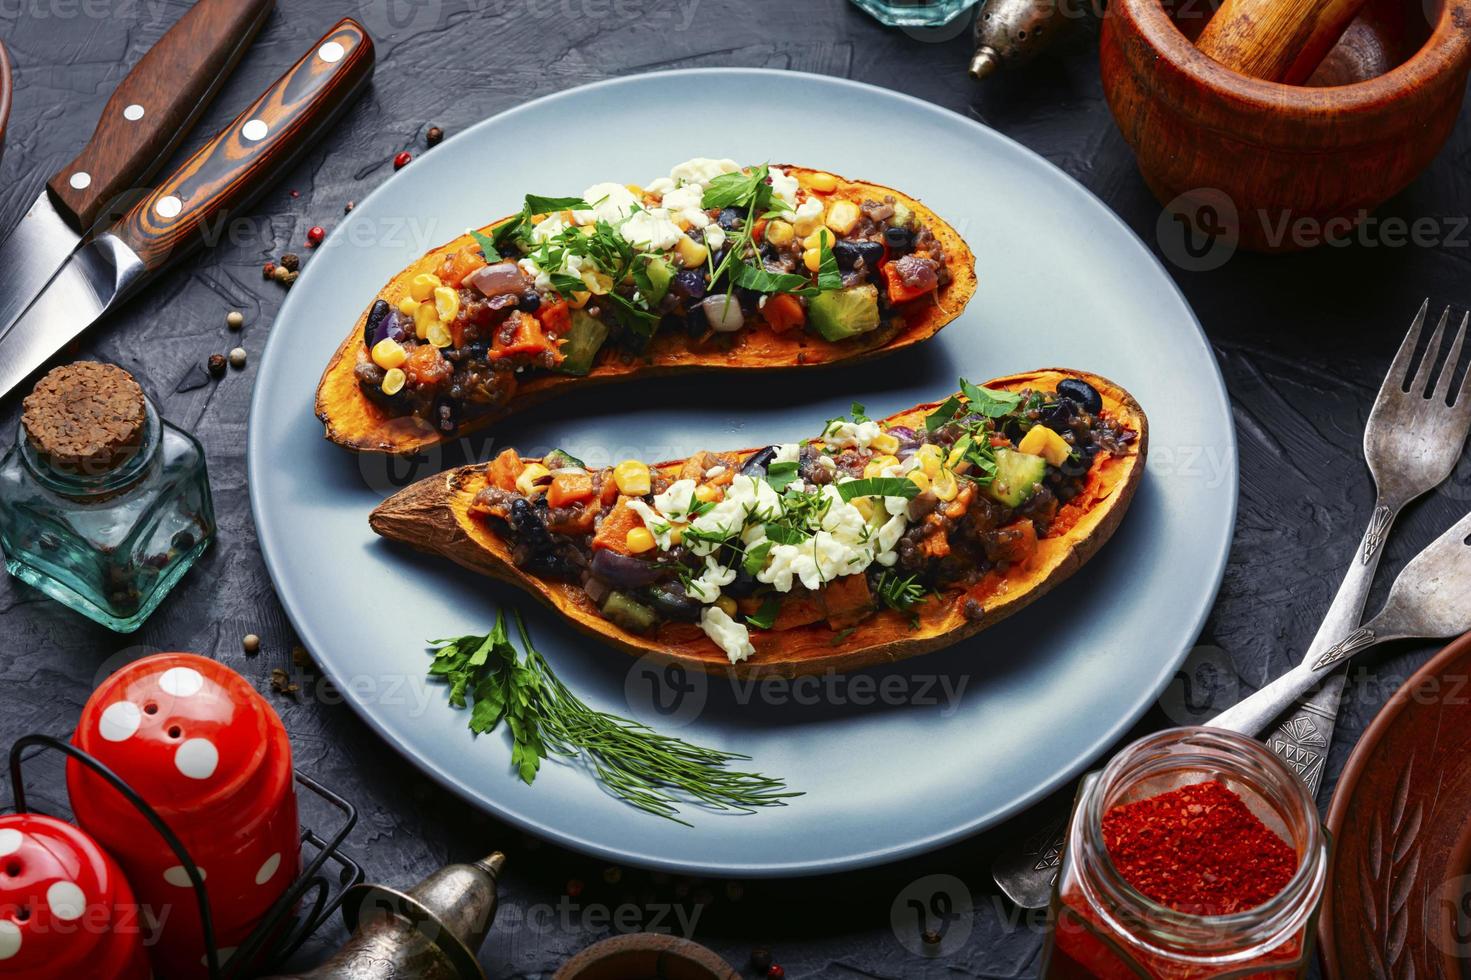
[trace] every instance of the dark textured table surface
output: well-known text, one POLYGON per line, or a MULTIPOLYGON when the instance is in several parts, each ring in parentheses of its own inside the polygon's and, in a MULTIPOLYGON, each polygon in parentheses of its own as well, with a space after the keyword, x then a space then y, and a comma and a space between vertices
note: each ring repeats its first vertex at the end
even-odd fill
MULTIPOLYGON (((302 692, 273 699, 293 737, 298 764, 356 801, 363 816, 349 846, 374 880, 407 884, 442 863, 501 848, 510 856, 502 924, 481 955, 492 977, 548 974, 573 952, 615 930, 609 914, 636 905, 648 926, 694 922, 694 935, 743 968, 752 946, 769 946, 790 977, 1029 976, 1038 968, 1039 917, 1017 915, 996 897, 987 872, 991 856, 1025 821, 906 864, 825 880, 727 884, 618 872, 500 826, 431 784, 291 661, 293 640, 256 546, 245 483, 244 434, 255 365, 208 382, 200 365, 238 343, 258 356, 284 294, 260 278, 263 261, 301 248, 308 226, 334 223, 345 204, 381 183, 401 149, 421 153, 429 125, 453 132, 528 99, 611 76, 689 66, 759 66, 839 75, 907 92, 993 126, 1060 166, 1102 198, 1156 250, 1159 207, 1142 183, 1102 99, 1091 38, 1082 36, 1025 72, 976 85, 966 77, 966 34, 917 37, 884 28, 842 0, 315 0, 283 0, 189 145, 218 128, 342 15, 359 16, 378 42, 376 83, 335 128, 255 209, 254 234, 210 249, 172 271, 86 340, 80 352, 132 370, 172 420, 194 431, 205 444, 220 525, 219 542, 137 635, 119 638, 6 578, 0 588, 0 742, 31 730, 67 734, 100 673, 143 648, 190 649, 224 660, 266 688, 272 667, 297 672, 302 692), (910 884, 935 873, 957 876, 975 905, 966 941, 938 959, 919 957, 912 916, 891 922, 891 907, 910 884), (225 328, 225 311, 242 309, 248 323, 239 338, 225 328), (258 657, 242 655, 240 636, 254 631, 265 641, 258 657), (572 880, 586 883, 576 901, 564 897, 572 880)), ((1437 247, 1395 245, 1381 238, 1282 258, 1239 255, 1209 273, 1173 272, 1207 331, 1230 389, 1240 441, 1240 516, 1225 584, 1202 637, 1201 663, 1232 663, 1216 694, 1249 691, 1289 666, 1311 637, 1369 513, 1372 489, 1358 452, 1363 421, 1384 370, 1417 305, 1471 305, 1466 217, 1471 128, 1463 123, 1433 166, 1379 216, 1435 219, 1437 247)), ((6 0, 0 3, 0 32, 16 62, 15 108, 0 174, 0 229, 11 226, 51 174, 76 153, 120 77, 188 6, 178 0, 6 0)), ((1338 729, 1325 794, 1356 738, 1397 682, 1429 655, 1429 645, 1391 649, 1354 674, 1338 729)), ((1471 463, 1463 462, 1453 482, 1408 512, 1388 549, 1389 574, 1471 504, 1471 463)), ((8 441, 18 413, 13 397, 0 406, 0 432, 8 441)), ((1168 724, 1167 712, 1153 711, 1139 731, 1168 724)))

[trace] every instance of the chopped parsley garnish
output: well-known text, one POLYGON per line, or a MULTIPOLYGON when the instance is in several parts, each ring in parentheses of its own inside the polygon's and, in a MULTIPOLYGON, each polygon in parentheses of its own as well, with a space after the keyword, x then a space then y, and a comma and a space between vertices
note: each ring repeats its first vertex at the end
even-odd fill
POLYGON ((917 576, 902 577, 891 570, 885 570, 877 578, 875 589, 879 601, 889 608, 902 612, 907 612, 926 599, 930 591, 918 582, 917 576))
POLYGON ((781 601, 780 596, 776 593, 768 593, 763 600, 762 604, 756 612, 745 616, 747 624, 763 629, 768 629, 772 628, 780 609, 781 601))
POLYGON ((766 480, 777 492, 785 490, 789 485, 798 479, 798 463, 794 461, 771 462, 767 467, 766 480))
POLYGON ((471 230, 471 234, 480 247, 487 262, 495 262, 501 258, 494 239, 477 230, 471 230))
POLYGON ((969 401, 969 410, 992 419, 999 418, 1015 411, 1022 400, 1019 393, 990 389, 975 385, 962 378, 960 382, 961 391, 969 401))
POLYGON ((953 419, 961 406, 959 398, 953 395, 949 397, 924 419, 927 432, 933 432, 942 427, 953 419))

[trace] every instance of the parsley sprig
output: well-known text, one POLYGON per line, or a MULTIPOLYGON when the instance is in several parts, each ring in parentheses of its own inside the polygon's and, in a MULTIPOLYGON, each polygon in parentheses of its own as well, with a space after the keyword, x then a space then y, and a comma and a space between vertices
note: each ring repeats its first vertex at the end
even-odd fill
POLYGON ((729 768, 749 756, 698 746, 658 732, 644 724, 591 708, 567 688, 533 644, 518 612, 513 614, 523 651, 510 640, 504 611, 490 634, 432 641, 435 660, 429 673, 448 682, 450 705, 462 709, 472 700, 470 727, 477 735, 493 731, 504 719, 512 737, 512 763, 522 780, 531 785, 543 759, 552 756, 583 761, 611 793, 642 810, 688 826, 679 816, 681 805, 694 804, 720 810, 750 811, 757 807, 779 805, 801 793, 787 790, 782 780, 729 768))

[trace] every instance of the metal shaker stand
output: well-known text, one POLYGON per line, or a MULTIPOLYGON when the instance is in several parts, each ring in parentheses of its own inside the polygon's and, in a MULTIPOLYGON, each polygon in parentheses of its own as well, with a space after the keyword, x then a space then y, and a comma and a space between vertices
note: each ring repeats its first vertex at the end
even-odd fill
POLYGON ((48 750, 61 753, 85 765, 116 789, 153 827, 173 851, 190 879, 198 906, 205 940, 206 962, 211 980, 234 980, 246 966, 260 960, 255 970, 268 970, 279 966, 337 911, 349 889, 365 880, 362 868, 343 853, 340 846, 359 818, 354 806, 297 769, 294 773, 296 782, 342 813, 342 824, 328 840, 304 826, 300 840, 317 852, 290 888, 273 904, 251 935, 238 946, 227 965, 221 965, 203 876, 184 846, 160 815, 133 789, 99 760, 68 742, 46 734, 32 733, 17 739, 9 753, 9 770, 14 789, 14 811, 28 813, 23 764, 48 750), (295 911, 309 892, 313 897, 301 915, 295 911), (338 868, 335 876, 324 872, 329 861, 338 868), (296 918, 294 927, 282 929, 290 916, 296 918))

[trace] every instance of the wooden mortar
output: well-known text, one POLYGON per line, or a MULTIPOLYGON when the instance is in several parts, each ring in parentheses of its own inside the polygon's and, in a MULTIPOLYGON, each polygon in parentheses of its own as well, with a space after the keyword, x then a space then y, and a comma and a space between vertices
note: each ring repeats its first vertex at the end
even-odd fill
MULTIPOLYGON (((1405 187, 1437 154, 1456 123, 1471 62, 1471 0, 1445 0, 1433 10, 1433 25, 1425 22, 1421 4, 1394 0, 1373 0, 1306 87, 1263 81, 1234 72, 1201 52, 1181 30, 1197 33, 1204 23, 1178 25, 1158 0, 1114 0, 1103 23, 1100 56, 1103 86, 1111 111, 1151 190, 1167 206, 1183 195, 1225 196, 1234 205, 1240 246, 1259 251, 1294 251, 1318 242, 1324 229, 1342 235, 1369 211, 1405 187), (1374 77, 1363 77, 1387 64, 1395 66, 1374 77)), ((1180 10, 1199 12, 1198 5, 1185 3, 1180 10)))

